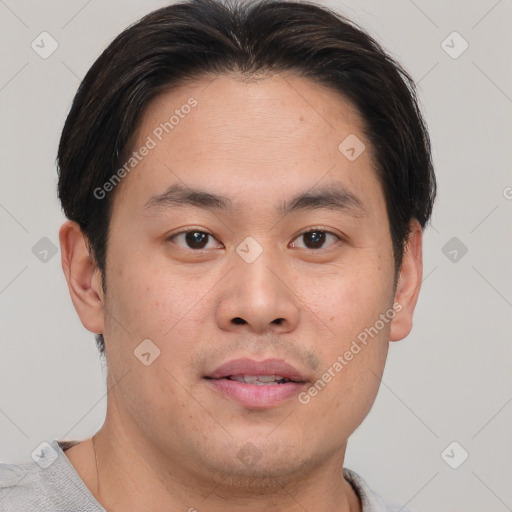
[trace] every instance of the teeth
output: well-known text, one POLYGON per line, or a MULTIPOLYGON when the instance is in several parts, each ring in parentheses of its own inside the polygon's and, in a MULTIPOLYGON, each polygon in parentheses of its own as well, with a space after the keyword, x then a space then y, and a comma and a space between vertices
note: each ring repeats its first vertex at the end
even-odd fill
POLYGON ((277 377, 274 375, 261 375, 263 376, 259 376, 257 380, 258 380, 261 382, 267 383, 269 382, 273 382, 277 380, 280 380, 281 377, 277 377))
POLYGON ((235 375, 228 377, 232 380, 235 380, 240 382, 244 382, 259 385, 271 385, 278 384, 278 382, 283 380, 288 381, 288 379, 278 375, 235 375))

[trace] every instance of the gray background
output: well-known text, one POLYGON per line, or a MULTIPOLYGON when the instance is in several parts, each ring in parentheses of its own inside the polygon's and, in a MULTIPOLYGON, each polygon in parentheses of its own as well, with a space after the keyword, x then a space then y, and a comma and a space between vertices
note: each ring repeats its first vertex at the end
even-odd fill
MULTIPOLYGON (((380 391, 371 413, 350 440, 345 465, 361 474, 378 493, 418 511, 512 511, 511 260, 511 111, 512 107, 511 66, 511 0, 459 1, 366 0, 324 3, 343 12, 370 31, 379 42, 404 65, 419 84, 420 99, 432 137, 439 192, 432 224, 424 236, 424 280, 412 333, 406 340, 392 344, 380 391), (462 40, 448 36, 456 30, 470 46, 457 59, 447 54, 462 50, 462 40), (464 449, 470 456, 457 470, 448 466, 460 463, 464 449), (453 440, 461 445, 444 452, 453 440)), ((101 427, 106 409, 105 378, 92 335, 82 327, 72 305, 60 265, 60 253, 42 252, 58 243, 58 228, 64 220, 56 195, 55 156, 62 126, 79 82, 98 55, 123 28, 165 1, 56 1, 0 0, 0 37, 3 50, 0 68, 1 152, 0 225, 2 236, 0 259, 0 391, 0 461, 23 462, 43 439, 85 439, 101 427), (30 46, 46 30, 58 43, 58 49, 44 60, 30 46)))

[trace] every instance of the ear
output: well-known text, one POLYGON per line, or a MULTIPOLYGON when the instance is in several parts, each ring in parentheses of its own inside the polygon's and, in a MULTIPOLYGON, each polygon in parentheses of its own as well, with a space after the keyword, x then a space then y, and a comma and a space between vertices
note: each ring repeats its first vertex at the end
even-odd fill
POLYGON ((396 313, 391 323, 389 335, 390 341, 398 341, 406 337, 410 332, 412 328, 413 313, 416 305, 421 285, 423 268, 422 257, 422 230, 421 226, 417 220, 413 219, 410 225, 410 234, 405 249, 395 294, 396 313))
POLYGON ((103 293, 101 285, 101 273, 90 255, 85 236, 76 222, 68 221, 61 226, 59 233, 59 238, 61 250, 61 259, 63 271, 67 281, 72 301, 83 325, 88 330, 97 334, 103 333, 103 293))

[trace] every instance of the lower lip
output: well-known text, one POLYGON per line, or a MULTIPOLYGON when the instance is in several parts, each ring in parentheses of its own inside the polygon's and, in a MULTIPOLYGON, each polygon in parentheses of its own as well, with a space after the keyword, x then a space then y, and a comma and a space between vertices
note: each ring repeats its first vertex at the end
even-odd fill
POLYGON ((215 389, 232 398, 246 407, 261 408, 266 408, 279 405, 283 401, 292 397, 298 394, 305 384, 292 382, 272 385, 259 385, 226 379, 206 379, 215 389))

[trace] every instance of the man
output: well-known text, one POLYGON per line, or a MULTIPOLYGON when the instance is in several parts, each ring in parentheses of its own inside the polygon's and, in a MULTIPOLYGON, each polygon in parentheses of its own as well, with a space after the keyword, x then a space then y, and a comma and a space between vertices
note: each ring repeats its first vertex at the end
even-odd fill
POLYGON ((92 438, 80 441, 51 441, 31 464, 4 467, 0 510, 133 511, 199 511, 242 510, 370 512, 400 510, 371 490, 362 477, 343 466, 348 439, 368 413, 376 397, 390 342, 403 339, 410 332, 422 274, 422 232, 430 217, 436 190, 429 141, 410 77, 367 34, 340 15, 311 3, 268 1, 225 4, 209 0, 192 0, 156 10, 118 36, 93 65, 79 88, 63 131, 58 154, 60 201, 69 220, 60 229, 62 263, 73 303, 84 326, 97 335, 98 347, 108 363, 108 398, 105 424, 92 438))

